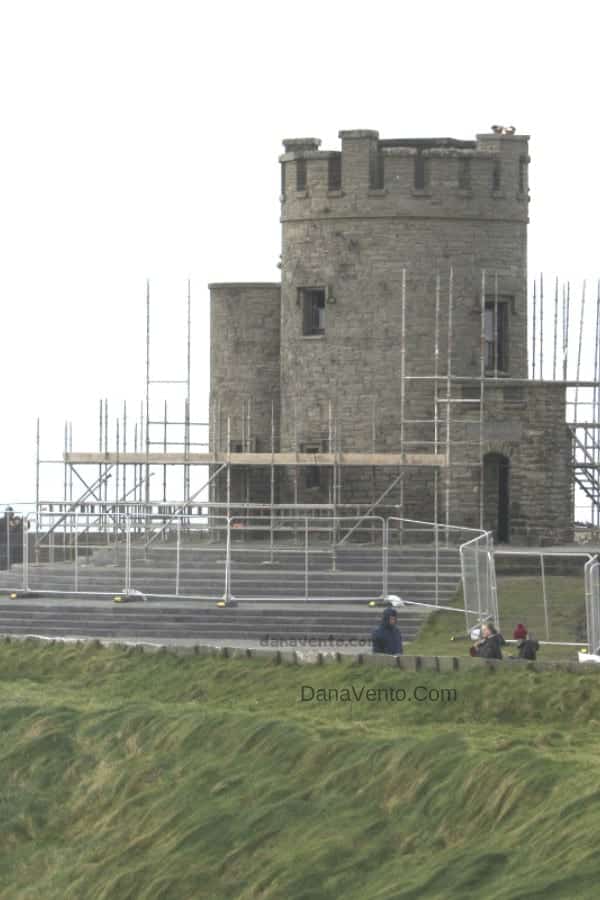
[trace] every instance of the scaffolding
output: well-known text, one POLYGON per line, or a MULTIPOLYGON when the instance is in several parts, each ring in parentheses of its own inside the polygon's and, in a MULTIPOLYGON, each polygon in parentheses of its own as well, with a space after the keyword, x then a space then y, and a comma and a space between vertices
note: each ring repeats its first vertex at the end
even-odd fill
POLYGON ((412 374, 406 327, 407 290, 406 269, 402 270, 400 309, 400 349, 399 444, 393 453, 377 450, 376 397, 372 398, 370 448, 360 452, 342 447, 344 425, 337 412, 337 403, 328 402, 326 446, 316 453, 304 453, 298 443, 298 422, 294 409, 294 448, 290 451, 277 450, 275 406, 271 403, 270 448, 257 453, 252 418, 254 397, 243 399, 239 416, 240 440, 232 450, 232 415, 224 417, 218 397, 210 405, 208 421, 191 420, 191 286, 188 280, 185 300, 187 317, 185 376, 167 380, 152 377, 150 283, 146 283, 146 329, 145 398, 136 417, 131 415, 125 402, 111 423, 106 398, 99 403, 97 452, 74 452, 72 422, 65 423, 62 460, 44 460, 40 453, 40 420, 36 428, 35 530, 41 534, 41 511, 61 508, 66 514, 85 505, 98 511, 98 527, 107 531, 117 528, 117 513, 146 508, 149 523, 159 513, 165 522, 214 501, 214 486, 224 478, 225 515, 256 510, 257 504, 251 502, 250 475, 254 466, 268 468, 269 500, 272 544, 273 519, 277 505, 278 472, 290 471, 294 501, 285 505, 286 510, 299 505, 299 472, 308 465, 330 469, 328 503, 319 506, 332 511, 334 520, 346 508, 366 518, 385 506, 404 516, 406 474, 417 469, 430 471, 433 481, 433 519, 453 525, 452 472, 474 465, 471 457, 465 462, 467 444, 479 463, 479 529, 484 529, 485 398, 490 387, 514 387, 554 382, 566 391, 566 425, 572 437, 572 480, 576 498, 573 520, 578 520, 582 508, 592 529, 600 529, 600 282, 596 290, 595 329, 586 328, 586 283, 577 304, 569 283, 554 282, 550 316, 545 316, 544 276, 533 281, 529 378, 513 378, 502 375, 499 347, 500 319, 499 273, 482 270, 479 291, 480 340, 478 374, 469 376, 454 373, 457 344, 454 323, 454 273, 451 267, 447 274, 447 296, 443 298, 441 274, 436 274, 433 291, 432 374, 412 374), (371 472, 371 497, 367 503, 343 504, 343 473, 358 466, 371 472), (183 412, 172 418, 166 400, 159 416, 153 396, 155 385, 176 385, 184 391, 183 412), (62 501, 41 494, 41 471, 50 462, 64 466, 62 501), (412 388, 428 391, 431 418, 412 418, 407 415, 407 400, 412 388), (383 467, 395 471, 384 491, 376 491, 376 471, 383 467), (444 299, 447 310, 446 358, 444 367, 441 307, 444 299), (232 470, 242 471, 240 496, 232 496, 232 470), (174 470, 182 475, 181 488, 173 496, 169 471, 174 470), (569 358, 574 317, 577 323, 576 353, 569 358), (91 467, 96 474, 94 479, 79 471, 91 467), (461 439, 466 425, 470 426, 468 439, 461 439), (416 438, 409 433, 415 425, 420 431, 416 438), (586 379, 581 374, 593 370, 593 377, 586 379), (200 466, 200 480, 191 484, 200 466), (551 346, 551 366, 546 350, 551 346))

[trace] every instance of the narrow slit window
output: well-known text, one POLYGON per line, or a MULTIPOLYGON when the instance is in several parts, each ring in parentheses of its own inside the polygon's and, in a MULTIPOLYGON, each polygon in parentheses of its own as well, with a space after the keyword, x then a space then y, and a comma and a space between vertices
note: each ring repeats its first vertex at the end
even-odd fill
POLYGON ((325 331, 325 295, 326 293, 324 288, 299 288, 300 302, 302 308, 303 326, 303 335, 322 335, 325 331))
POLYGON ((428 170, 427 161, 420 150, 418 150, 414 162, 414 188, 417 190, 424 190, 427 188, 428 176, 428 170))
POLYGON ((384 168, 384 157, 380 150, 371 156, 370 185, 370 189, 380 190, 384 188, 385 179, 384 168))
POLYGON ((498 192, 501 190, 502 180, 502 175, 501 162, 498 160, 494 162, 492 173, 492 192, 498 192))
POLYGON ((485 341, 484 356, 485 369, 488 374, 497 371, 505 373, 508 371, 508 314, 509 304, 505 299, 496 301, 486 299, 484 315, 484 323, 485 341))
POLYGON ((296 160, 296 190, 299 192, 305 191, 307 183, 307 169, 306 160, 301 158, 296 160))
POLYGON ((519 160, 518 179, 518 188, 519 194, 526 194, 527 180, 526 176, 527 174, 527 158, 522 156, 519 160))
POLYGON ((286 192, 286 176, 285 163, 281 163, 281 198, 285 200, 286 192))
POLYGON ((341 190, 341 164, 342 162, 341 155, 337 155, 329 158, 328 165, 328 190, 333 191, 341 190))

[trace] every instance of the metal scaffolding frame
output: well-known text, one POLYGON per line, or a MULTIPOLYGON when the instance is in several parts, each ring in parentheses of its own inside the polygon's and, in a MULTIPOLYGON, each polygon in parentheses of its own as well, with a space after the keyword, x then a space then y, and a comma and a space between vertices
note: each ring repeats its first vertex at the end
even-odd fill
POLYGON ((499 370, 499 273, 482 270, 480 285, 480 338, 478 375, 455 375, 454 272, 451 266, 447 274, 447 324, 445 373, 440 348, 444 342, 441 326, 442 289, 440 272, 435 277, 434 297, 433 374, 411 374, 407 338, 407 271, 402 269, 400 315, 401 338, 400 349, 399 445, 397 453, 382 453, 377 450, 376 397, 372 399, 370 450, 360 453, 342 449, 343 422, 339 418, 337 403, 329 403, 327 417, 327 452, 312 454, 300 452, 296 411, 293 425, 294 451, 276 452, 275 403, 271 403, 270 451, 257 453, 252 424, 253 397, 242 400, 240 415, 241 446, 231 449, 232 415, 224 417, 218 397, 211 401, 208 421, 191 421, 191 285, 187 281, 186 377, 162 380, 152 378, 150 283, 146 282, 146 322, 145 401, 133 423, 126 404, 111 424, 107 399, 99 401, 98 450, 94 453, 74 453, 72 422, 65 423, 63 455, 61 460, 43 460, 40 453, 40 421, 36 430, 36 527, 39 531, 39 509, 49 501, 41 495, 41 467, 50 462, 64 467, 62 503, 74 504, 74 476, 91 492, 85 497, 101 505, 100 522, 105 529, 112 528, 108 509, 119 510, 143 504, 150 510, 157 502, 152 486, 161 483, 160 500, 170 515, 184 513, 208 486, 213 501, 216 482, 224 476, 227 516, 233 508, 251 508, 250 474, 253 467, 268 467, 271 527, 278 494, 278 473, 283 466, 292 473, 293 505, 299 505, 299 470, 304 466, 322 466, 330 469, 328 506, 336 513, 343 506, 343 471, 358 465, 371 471, 371 501, 348 506, 370 516, 397 488, 398 504, 390 504, 404 515, 405 473, 415 468, 432 471, 434 520, 452 524, 452 473, 462 466, 473 466, 460 460, 460 448, 467 444, 477 449, 479 464, 479 528, 484 528, 484 401, 488 385, 514 386, 552 381, 565 387, 568 422, 573 442, 572 462, 573 484, 588 505, 591 525, 600 529, 600 282, 597 288, 593 356, 593 378, 582 379, 582 370, 591 368, 584 352, 585 336, 593 331, 585 327, 586 287, 584 283, 578 308, 571 295, 571 284, 554 284, 552 316, 544 318, 544 278, 534 279, 530 378, 505 378, 499 370), (160 384, 179 385, 185 391, 183 417, 170 418, 166 400, 160 418, 153 407, 153 387, 160 384), (412 383, 431 390, 432 418, 413 419, 407 417, 407 394, 412 383), (471 424, 477 436, 466 442, 454 439, 456 412, 461 411, 460 425, 471 424), (191 491, 191 472, 197 466, 216 467, 198 490, 191 491), (170 496, 168 470, 173 467, 183 473, 183 491, 174 498, 170 496), (381 466, 396 470, 385 490, 377 490, 375 474, 381 466), (579 313, 576 360, 569 360, 571 319, 579 313), (78 472, 78 466, 97 466, 97 477, 92 489, 78 472), (232 468, 242 470, 240 497, 232 497, 232 468), (552 347, 552 378, 544 378, 544 347, 552 347), (409 431, 412 425, 426 426, 429 439, 410 440, 409 431), (193 440, 197 428, 212 429, 212 449, 208 440, 193 440), (467 398, 458 392, 457 388, 470 384, 475 388, 467 398), (172 428, 183 428, 183 440, 172 440, 172 428), (493 349, 492 370, 486 357, 490 342, 493 349), (491 333, 486 310, 493 301, 491 333), (465 419, 470 404, 478 415, 465 419), (221 447, 224 424, 228 446, 221 447), (108 486, 111 479, 113 500, 109 500, 108 486), (492 302, 489 298, 488 285, 493 284, 492 302), (152 480, 161 471, 162 479, 152 480))

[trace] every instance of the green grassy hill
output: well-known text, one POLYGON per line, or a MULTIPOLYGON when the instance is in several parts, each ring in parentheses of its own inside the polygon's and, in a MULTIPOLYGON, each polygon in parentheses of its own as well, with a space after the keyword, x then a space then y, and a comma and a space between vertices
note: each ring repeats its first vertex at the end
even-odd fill
POLYGON ((0 899, 182 900, 236 898, 247 900, 398 900, 596 898, 600 877, 597 832, 600 823, 598 734, 600 726, 600 674, 472 671, 445 675, 349 665, 292 667, 267 661, 148 655, 132 650, 0 643, 0 899), (300 702, 302 685, 315 689, 390 688, 405 690, 407 699, 390 702, 300 702), (456 690, 455 700, 421 702, 412 695, 415 688, 456 690))
MULTIPOLYGON (((578 647, 558 646, 544 646, 540 652, 539 659, 546 660, 577 659, 577 650, 586 646, 585 590, 583 576, 547 576, 546 581, 546 593, 548 634, 550 641, 581 642, 578 647)), ((536 576, 506 576, 498 578, 497 586, 500 626, 506 638, 511 638, 515 626, 519 622, 525 623, 541 642, 547 639, 541 579, 536 576)), ((416 640, 406 648, 410 654, 461 656, 468 654, 469 640, 453 641, 453 635, 464 635, 466 630, 464 614, 442 611, 431 614, 416 640)), ((451 605, 464 610, 463 591, 459 590, 451 605)), ((509 648, 507 653, 515 652, 509 648)))

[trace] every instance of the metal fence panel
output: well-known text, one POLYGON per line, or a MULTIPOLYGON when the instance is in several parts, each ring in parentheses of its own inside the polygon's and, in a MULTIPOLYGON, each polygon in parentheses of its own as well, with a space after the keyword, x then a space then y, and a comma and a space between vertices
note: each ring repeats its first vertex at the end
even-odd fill
POLYGON ((500 628, 492 537, 490 533, 483 533, 462 544, 460 549, 464 602, 464 609, 466 629, 469 633, 472 628, 486 621, 492 621, 496 627, 500 628))
POLYGON ((591 654, 600 655, 600 562, 596 556, 587 562, 585 568, 585 586, 586 608, 587 635, 588 651, 591 654))

